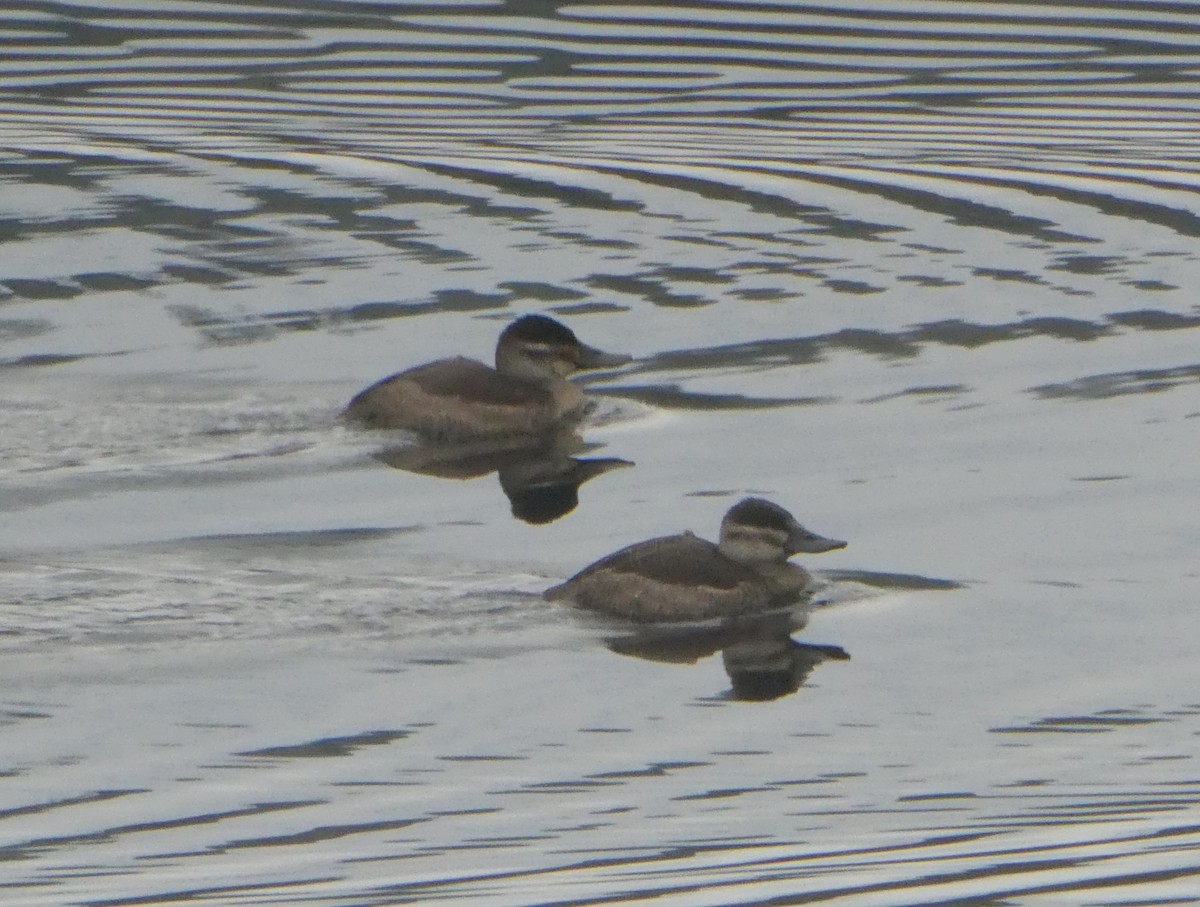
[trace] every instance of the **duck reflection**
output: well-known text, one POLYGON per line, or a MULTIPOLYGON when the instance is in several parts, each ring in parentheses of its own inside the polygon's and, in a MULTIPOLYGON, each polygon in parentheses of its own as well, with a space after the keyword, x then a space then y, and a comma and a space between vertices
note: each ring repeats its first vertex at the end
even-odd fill
POLYGON ((826 660, 849 660, 849 654, 839 646, 801 643, 788 636, 756 640, 745 640, 725 648, 722 653, 725 670, 731 680, 733 698, 744 701, 770 701, 795 692, 802 686, 813 669, 826 660))
POLYGON ((607 647, 618 654, 654 661, 678 664, 693 664, 720 651, 724 667, 731 683, 731 698, 742 701, 769 701, 797 692, 817 665, 828 660, 849 660, 849 654, 839 646, 801 643, 791 637, 807 623, 807 610, 786 609, 763 614, 733 618, 716 625, 671 625, 667 624, 637 625, 630 632, 606 639, 607 647))
POLYGON ((469 480, 497 472, 501 489, 509 500, 513 516, 527 523, 538 525, 552 522, 573 511, 579 504, 578 489, 582 484, 609 471, 634 465, 631 461, 612 457, 578 457, 573 455, 591 449, 575 431, 566 430, 546 438, 515 438, 454 444, 408 444, 386 448, 373 455, 377 460, 392 468, 445 479, 469 480))

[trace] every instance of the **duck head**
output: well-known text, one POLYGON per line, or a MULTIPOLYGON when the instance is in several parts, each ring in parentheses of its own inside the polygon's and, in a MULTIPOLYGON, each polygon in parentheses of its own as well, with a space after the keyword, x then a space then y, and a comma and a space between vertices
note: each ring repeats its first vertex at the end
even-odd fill
POLYGON ((632 360, 631 356, 607 353, 582 343, 570 329, 553 319, 539 315, 527 315, 510 324, 501 334, 496 349, 496 370, 502 374, 540 383, 563 378, 579 370, 619 366, 632 360))
POLYGON ((780 563, 797 553, 820 553, 846 547, 847 542, 821 536, 806 529, 784 508, 760 498, 745 498, 728 511, 722 521, 719 542, 720 551, 733 560, 750 565, 758 563, 780 563))

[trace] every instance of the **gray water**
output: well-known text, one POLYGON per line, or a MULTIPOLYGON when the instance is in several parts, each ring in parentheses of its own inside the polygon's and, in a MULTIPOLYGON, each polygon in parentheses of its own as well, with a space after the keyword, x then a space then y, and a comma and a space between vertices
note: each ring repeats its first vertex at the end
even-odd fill
POLYGON ((1198 306, 1200 4, 923 2, 649 4, 126 2, 7 3, 0 17, 0 887, 5 905, 257 904, 374 905, 461 900, 490 904, 1162 905, 1200 903, 1200 806, 1196 492, 1200 471, 1198 306), (500 327, 522 312, 551 313, 595 346, 636 356, 633 364, 585 379, 600 404, 574 456, 632 461, 587 481, 551 520, 515 519, 510 474, 442 476, 386 465, 388 441, 341 427, 335 416, 354 391, 402 367, 453 353, 488 358, 500 327), (825 584, 807 627, 731 641, 705 632, 647 640, 540 600, 539 591, 625 543, 688 528, 712 538, 725 508, 749 492, 771 498, 849 548, 805 561, 825 584))

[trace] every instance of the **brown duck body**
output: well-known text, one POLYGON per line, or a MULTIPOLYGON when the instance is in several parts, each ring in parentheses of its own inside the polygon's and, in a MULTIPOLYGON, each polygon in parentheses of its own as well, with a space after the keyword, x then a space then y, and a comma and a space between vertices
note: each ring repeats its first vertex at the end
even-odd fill
POLYGON ((586 414, 588 406, 585 395, 566 377, 577 371, 625 364, 631 357, 606 353, 582 343, 569 328, 543 315, 527 315, 508 325, 500 335, 496 348, 495 369, 478 361, 461 357, 440 360, 399 372, 372 385, 353 397, 343 414, 346 419, 368 428, 408 430, 420 436, 424 442, 453 443, 508 437, 534 438, 572 425, 586 414))
POLYGON ((583 418, 588 404, 579 388, 565 380, 541 384, 504 374, 477 360, 458 357, 425 364, 385 378, 356 395, 345 409, 345 416, 367 427, 410 430, 427 440, 452 442, 475 438, 544 434, 583 418))
POLYGON ((548 600, 568 600, 579 607, 627 619, 642 621, 700 621, 746 614, 794 603, 802 598, 812 581, 806 570, 789 562, 751 567, 725 556, 717 545, 689 532, 636 543, 599 560, 562 584, 545 591, 548 600))

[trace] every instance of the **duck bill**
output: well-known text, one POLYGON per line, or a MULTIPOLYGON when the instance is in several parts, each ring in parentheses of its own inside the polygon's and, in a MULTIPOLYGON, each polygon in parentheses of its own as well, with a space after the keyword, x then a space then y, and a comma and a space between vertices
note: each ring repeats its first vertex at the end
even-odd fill
POLYGON ((580 344, 576 365, 577 369, 589 369, 606 368, 620 366, 632 361, 633 357, 628 355, 608 353, 590 346, 580 344))
POLYGON ((829 538, 818 535, 798 526, 789 539, 788 554, 809 553, 822 553, 845 548, 848 545, 846 541, 829 538))

